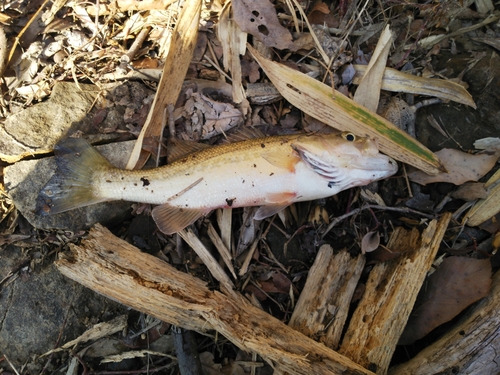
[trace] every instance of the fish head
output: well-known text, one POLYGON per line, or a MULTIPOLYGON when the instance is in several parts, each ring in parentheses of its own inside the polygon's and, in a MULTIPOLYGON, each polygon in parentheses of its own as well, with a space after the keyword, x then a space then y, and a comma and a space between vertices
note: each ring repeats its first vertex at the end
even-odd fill
POLYGON ((333 183, 344 189, 355 186, 362 186, 374 181, 389 177, 396 173, 398 169, 397 163, 392 158, 380 153, 376 141, 366 137, 359 137, 349 132, 344 132, 339 134, 304 136, 296 140, 292 146, 304 163, 311 169, 333 183))

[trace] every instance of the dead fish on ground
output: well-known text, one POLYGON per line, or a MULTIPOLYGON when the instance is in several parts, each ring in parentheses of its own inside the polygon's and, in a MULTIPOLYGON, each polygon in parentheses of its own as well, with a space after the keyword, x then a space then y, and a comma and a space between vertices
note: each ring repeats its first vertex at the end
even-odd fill
POLYGON ((148 170, 123 170, 114 167, 83 139, 71 138, 60 141, 55 148, 58 170, 38 195, 37 210, 40 214, 54 214, 105 201, 124 200, 158 205, 152 211, 152 215, 160 230, 168 235, 178 232, 202 216, 217 208, 260 206, 254 219, 263 219, 276 213, 292 203, 328 197, 348 188, 365 185, 373 181, 388 177, 397 172, 397 165, 394 160, 380 153, 374 141, 345 132, 340 134, 286 135, 250 139, 206 148, 191 153, 165 166, 148 170))

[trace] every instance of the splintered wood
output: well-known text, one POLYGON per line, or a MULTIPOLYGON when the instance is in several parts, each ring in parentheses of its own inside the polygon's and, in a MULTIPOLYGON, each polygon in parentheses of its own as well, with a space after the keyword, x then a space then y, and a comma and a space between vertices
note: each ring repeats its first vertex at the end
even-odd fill
POLYGON ((361 255, 352 259, 348 252, 342 251, 334 255, 333 250, 330 245, 322 245, 310 270, 308 278, 290 320, 289 325, 293 328, 314 339, 318 339, 330 348, 337 349, 347 316, 351 299, 365 263, 365 257, 361 255))
MULTIPOLYGON (((188 274, 179 271, 157 258, 144 253, 99 225, 92 229, 87 239, 79 246, 71 245, 72 256, 61 258, 56 265, 64 275, 98 292, 144 313, 181 327, 201 332, 215 330, 245 351, 256 353, 273 366, 277 373, 302 374, 386 374, 393 353, 426 275, 432 264, 452 214, 444 214, 439 221, 431 221, 421 235, 417 229, 409 231, 399 228, 394 231, 387 247, 402 252, 400 257, 374 266, 366 283, 366 290, 346 329, 345 325, 352 296, 364 266, 364 255, 353 258, 345 251, 334 252, 327 244, 320 249, 288 326, 252 304, 232 288, 230 278, 220 275, 216 278, 222 282, 221 292, 209 289, 204 282, 188 274), (345 334, 341 344, 340 339, 344 330, 345 334)), ((496 279, 495 290, 500 289, 496 279)), ((399 373, 417 373, 413 370, 399 373)), ((436 356, 442 355, 436 350, 436 356)))
POLYGON ((227 295, 209 289, 204 282, 190 275, 179 271, 157 258, 142 252, 125 241, 116 237, 103 227, 97 224, 81 246, 71 245, 72 257, 59 259, 57 266, 64 275, 106 296, 152 316, 184 328, 202 332, 214 329, 245 351, 257 353, 272 365, 276 370, 290 374, 374 374, 344 356, 301 334, 253 305, 241 296, 227 295))
POLYGON ((439 222, 432 220, 421 235, 416 228, 409 231, 399 227, 393 233, 387 247, 402 252, 401 256, 390 261, 378 263, 372 270, 366 285, 366 291, 352 318, 340 348, 340 352, 359 364, 379 374, 385 374, 387 370, 396 346, 405 326, 425 277, 432 264, 451 217, 451 213, 445 213, 439 222))

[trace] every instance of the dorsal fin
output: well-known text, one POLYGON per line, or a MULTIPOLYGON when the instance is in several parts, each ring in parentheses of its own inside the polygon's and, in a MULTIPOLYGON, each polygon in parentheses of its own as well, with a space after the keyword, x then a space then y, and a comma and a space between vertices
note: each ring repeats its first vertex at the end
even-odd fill
POLYGON ((169 163, 182 158, 194 152, 201 151, 212 146, 202 143, 172 138, 169 140, 167 150, 167 159, 169 163))
POLYGON ((261 130, 254 127, 247 126, 243 126, 228 134, 225 139, 225 142, 231 143, 235 142, 244 141, 249 139, 258 138, 262 138, 266 136, 261 130))

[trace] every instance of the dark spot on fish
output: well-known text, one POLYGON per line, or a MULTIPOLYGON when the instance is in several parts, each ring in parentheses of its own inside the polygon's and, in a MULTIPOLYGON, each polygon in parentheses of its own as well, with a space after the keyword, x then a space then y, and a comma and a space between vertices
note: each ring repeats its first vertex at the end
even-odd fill
POLYGON ((261 147, 264 148, 266 147, 264 143, 261 143, 261 147))
POLYGON ((253 167, 256 168, 257 167, 256 164, 253 164, 253 167))
MULTIPOLYGON (((184 209, 183 208, 179 208, 179 212, 182 212, 180 213, 184 212, 184 209)), ((187 206, 187 205, 186 204, 186 206, 187 206)))
POLYGON ((231 207, 235 198, 230 199, 226 198, 226 202, 229 207, 231 207))
POLYGON ((152 191, 151 189, 151 193, 154 193, 153 189, 152 191))
POLYGON ((134 186, 137 186, 137 183, 134 183, 134 186))
POLYGON ((330 181, 329 183, 328 181, 328 187, 331 188, 334 186, 335 186, 336 183, 334 181, 330 181))
POLYGON ((123 187, 124 192, 126 189, 126 187, 123 187))
POLYGON ((274 175, 273 171, 272 174, 271 172, 269 176, 273 176, 274 175))
POLYGON ((124 180, 124 177, 121 177, 121 180, 124 180))
POLYGON ((245 180, 242 180, 242 183, 245 183, 245 180))
POLYGON ((143 186, 148 186, 150 185, 150 181, 146 178, 145 177, 141 177, 141 179, 139 179, 143 182, 143 186))
POLYGON ((189 176, 191 174, 189 173, 185 173, 186 176, 189 176))

